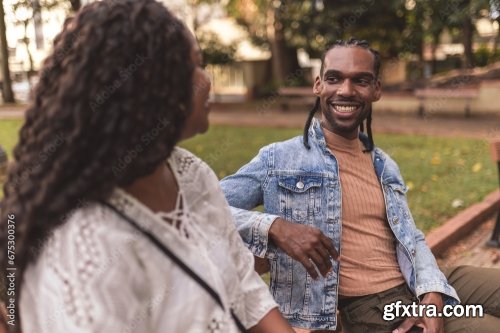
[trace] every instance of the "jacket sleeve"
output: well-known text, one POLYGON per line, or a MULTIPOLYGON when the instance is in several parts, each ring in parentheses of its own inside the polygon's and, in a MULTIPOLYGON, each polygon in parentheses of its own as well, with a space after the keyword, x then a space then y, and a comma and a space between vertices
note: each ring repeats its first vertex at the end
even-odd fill
POLYGON ((416 281, 415 290, 416 294, 419 298, 424 294, 430 292, 438 292, 444 295, 445 303, 451 305, 460 303, 459 298, 454 288, 448 283, 446 278, 439 268, 434 256, 426 242, 425 237, 422 231, 416 227, 412 216, 408 206, 406 195, 407 187, 404 185, 405 191, 404 198, 410 218, 415 244, 415 251, 413 255, 415 266, 415 273, 416 281))
POLYGON ((253 211, 252 210, 263 203, 263 193, 268 180, 269 168, 269 155, 273 145, 261 149, 258 155, 240 169, 234 174, 223 179, 220 183, 225 196, 230 206, 236 227, 247 247, 257 256, 262 258, 265 257, 271 259, 275 257, 276 247, 269 241, 268 236, 269 229, 274 221, 279 216, 270 214, 253 211))
POLYGON ((413 253, 407 253, 414 265, 415 273, 415 290, 416 296, 420 298, 423 294, 431 292, 438 292, 444 295, 444 299, 447 304, 453 305, 459 303, 459 298, 454 288, 448 283, 446 278, 439 268, 434 256, 426 242, 423 232, 417 228, 408 205, 406 194, 408 188, 404 185, 404 181, 402 177, 397 163, 390 158, 387 154, 383 153, 386 157, 386 172, 395 176, 394 181, 401 185, 399 200, 401 200, 402 209, 406 211, 408 215, 408 236, 413 236, 411 242, 415 248, 408 249, 413 253))
POLYGON ((459 298, 454 288, 448 283, 446 278, 439 268, 434 256, 425 240, 424 233, 415 227, 415 233, 414 231, 416 245, 415 252, 416 282, 416 292, 418 297, 429 292, 439 292, 445 295, 445 303, 450 305, 457 304, 460 302, 459 298))

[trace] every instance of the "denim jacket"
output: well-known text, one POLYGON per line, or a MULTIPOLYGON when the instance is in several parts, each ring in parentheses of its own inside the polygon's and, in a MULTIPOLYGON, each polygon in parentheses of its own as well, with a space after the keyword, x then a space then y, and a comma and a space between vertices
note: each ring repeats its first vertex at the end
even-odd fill
MULTIPOLYGON (((327 147, 319 121, 315 119, 308 133, 311 150, 304 148, 302 137, 296 137, 287 141, 271 144, 261 149, 258 155, 236 173, 223 179, 221 185, 232 211, 239 232, 247 246, 256 256, 270 258, 270 289, 283 314, 292 326, 313 329, 335 329, 339 278, 339 262, 333 261, 333 271, 325 278, 313 280, 303 266, 274 245, 268 238, 268 230, 277 216, 301 224, 317 227, 332 240, 334 246, 341 254, 342 214, 341 187, 337 161, 327 147), (250 211, 260 204, 264 205, 264 213, 250 211)), ((422 232, 416 228, 406 200, 407 188, 404 183, 397 164, 378 147, 372 151, 373 165, 382 188, 386 207, 387 221, 397 241, 395 248, 400 269, 408 286, 417 297, 428 292, 439 292, 445 295, 445 304, 456 304, 459 300, 454 288, 450 286, 437 265, 434 257, 426 243, 422 232)), ((366 144, 366 136, 360 134, 360 140, 366 144)))

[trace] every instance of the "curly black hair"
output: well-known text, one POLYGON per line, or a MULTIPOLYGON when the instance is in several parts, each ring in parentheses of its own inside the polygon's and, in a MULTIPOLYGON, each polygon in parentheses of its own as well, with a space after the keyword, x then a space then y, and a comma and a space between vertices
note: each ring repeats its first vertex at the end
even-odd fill
POLYGON ((179 138, 186 119, 190 115, 193 89, 193 73, 195 65, 191 60, 193 40, 184 24, 177 19, 161 4, 153 0, 114 0, 95 2, 86 6, 73 18, 66 21, 62 31, 55 40, 52 54, 45 61, 32 105, 28 108, 18 143, 14 150, 15 162, 9 170, 4 189, 5 198, 0 204, 2 245, 8 242, 8 215, 15 221, 15 238, 16 254, 15 263, 9 262, 5 248, 0 252, 2 271, 13 264, 17 269, 18 291, 24 268, 35 260, 47 236, 57 227, 65 222, 65 216, 82 203, 106 200, 115 187, 129 185, 136 179, 149 174, 170 155, 179 138))
MULTIPOLYGON (((381 62, 380 53, 376 50, 372 49, 367 41, 351 38, 348 40, 337 40, 327 47, 321 58, 320 78, 323 76, 325 56, 332 49, 338 47, 360 47, 369 51, 374 56, 374 70, 375 78, 378 79, 380 70, 381 62)), ((306 149, 310 149, 308 134, 308 132, 315 114, 320 108, 320 98, 317 97, 313 106, 310 110, 303 131, 303 144, 306 149)), ((367 133, 368 135, 368 144, 364 152, 371 152, 374 148, 374 144, 371 126, 372 118, 372 111, 371 107, 366 120, 367 133)), ((364 126, 362 121, 360 127, 360 131, 364 133, 364 126)))

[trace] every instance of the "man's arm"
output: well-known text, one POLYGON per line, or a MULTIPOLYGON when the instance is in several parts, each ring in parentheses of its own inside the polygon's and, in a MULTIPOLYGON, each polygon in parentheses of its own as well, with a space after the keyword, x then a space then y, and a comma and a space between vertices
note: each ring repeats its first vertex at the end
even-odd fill
POLYGON ((285 220, 276 215, 257 212, 250 210, 263 203, 264 184, 269 176, 268 158, 269 150, 273 149, 272 145, 261 149, 258 155, 234 174, 225 178, 221 182, 222 189, 230 206, 237 229, 247 246, 257 257, 273 259, 275 254, 275 245, 294 259, 302 263, 310 275, 314 278, 318 277, 314 264, 322 275, 326 276, 332 267, 331 258, 337 259, 338 255, 330 239, 325 236, 319 229, 285 220))
POLYGON ((424 234, 420 230, 415 227, 415 238, 416 246, 414 260, 415 258, 416 274, 416 291, 417 297, 422 298, 422 295, 433 292, 437 292, 442 294, 452 302, 458 304, 459 302, 459 298, 454 288, 450 285, 449 285, 445 276, 441 271, 438 266, 434 256, 426 242, 424 234))
MULTIPOLYGON (((419 304, 431 304, 436 306, 439 313, 443 309, 445 297, 449 299, 454 303, 458 303, 459 299, 454 288, 449 285, 446 278, 437 265, 435 258, 425 240, 425 237, 422 231, 418 229, 414 223, 410 213, 414 233, 415 245, 415 252, 414 257, 416 273, 416 291, 417 297, 421 300, 419 304)), ((408 318, 393 332, 400 333, 408 333, 413 326, 421 327, 424 333, 431 332, 444 333, 444 321, 442 317, 414 317, 408 318)))
POLYGON ((251 210, 263 203, 263 185, 268 176, 268 156, 271 145, 261 149, 258 155, 240 169, 234 174, 224 178, 220 183, 221 187, 228 202, 231 207, 231 211, 237 229, 244 242, 254 255, 261 258, 273 258, 275 250, 268 241, 268 233, 271 225, 278 216, 270 214, 253 211, 251 210))

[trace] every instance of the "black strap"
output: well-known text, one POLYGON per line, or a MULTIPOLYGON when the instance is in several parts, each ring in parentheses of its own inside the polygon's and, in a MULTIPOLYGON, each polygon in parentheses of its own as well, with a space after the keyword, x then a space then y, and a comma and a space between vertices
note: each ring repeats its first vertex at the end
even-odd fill
MULTIPOLYGON (((218 293, 214 290, 199 276, 191 269, 177 256, 169 249, 162 243, 152 234, 139 225, 127 215, 120 211, 110 203, 101 200, 101 203, 109 208, 119 215, 130 224, 138 230, 145 236, 154 244, 167 256, 176 264, 188 275, 199 284, 202 288, 206 290, 207 292, 220 307, 225 311, 225 308, 218 293)), ((231 308, 230 311, 231 315, 236 325, 240 331, 244 333, 248 332, 240 321, 235 314, 231 308)))

